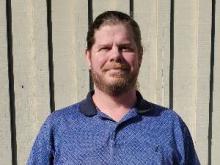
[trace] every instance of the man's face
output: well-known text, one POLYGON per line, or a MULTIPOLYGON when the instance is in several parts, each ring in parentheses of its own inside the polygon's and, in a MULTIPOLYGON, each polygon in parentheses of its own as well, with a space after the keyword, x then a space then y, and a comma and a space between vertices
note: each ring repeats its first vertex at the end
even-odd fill
POLYGON ((117 96, 127 91, 135 88, 137 78, 141 61, 139 61, 138 49, 136 44, 134 40, 133 33, 129 27, 125 25, 121 24, 117 24, 113 25, 106 25, 102 26, 96 31, 94 36, 95 40, 94 44, 91 49, 86 53, 87 59, 91 68, 92 77, 96 87, 100 90, 111 95, 117 96))

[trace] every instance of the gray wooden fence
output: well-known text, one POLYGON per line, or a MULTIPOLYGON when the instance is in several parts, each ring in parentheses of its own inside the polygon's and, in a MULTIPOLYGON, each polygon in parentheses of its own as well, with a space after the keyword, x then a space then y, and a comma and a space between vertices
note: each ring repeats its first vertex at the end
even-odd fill
POLYGON ((88 69, 84 61, 85 38, 89 23, 101 12, 107 10, 119 10, 131 14, 140 25, 143 37, 144 55, 141 71, 139 78, 140 90, 148 100, 174 109, 184 120, 190 128, 200 160, 202 164, 220 164, 220 158, 220 117, 220 0, 100 0, 24 0, 0 0, 0 120, 0 164, 9 165, 25 164, 33 142, 42 123, 49 114, 56 109, 72 104, 83 99, 90 88, 88 69))

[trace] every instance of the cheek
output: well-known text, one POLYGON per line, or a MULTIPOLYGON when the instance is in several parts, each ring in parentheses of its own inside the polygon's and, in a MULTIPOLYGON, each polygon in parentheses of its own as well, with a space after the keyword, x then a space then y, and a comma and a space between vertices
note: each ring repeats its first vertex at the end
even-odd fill
POLYGON ((104 58, 92 58, 91 61, 92 65, 94 69, 99 69, 103 67, 105 65, 106 61, 104 58))
POLYGON ((138 58, 134 57, 136 56, 134 55, 130 56, 125 56, 125 58, 124 58, 130 66, 130 67, 134 68, 138 68, 139 65, 138 58))

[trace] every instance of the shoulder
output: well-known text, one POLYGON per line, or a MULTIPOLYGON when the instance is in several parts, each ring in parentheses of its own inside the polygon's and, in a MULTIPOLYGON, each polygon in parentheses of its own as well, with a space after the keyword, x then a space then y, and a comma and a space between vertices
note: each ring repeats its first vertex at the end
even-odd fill
POLYGON ((162 135, 162 134, 165 135, 171 139, 176 139, 176 142, 181 143, 185 141, 191 141, 191 136, 189 130, 187 126, 183 120, 180 115, 179 115, 172 109, 161 106, 156 104, 150 103, 151 105, 151 109, 148 114, 147 114, 144 116, 145 120, 152 130, 153 130, 162 135))
POLYGON ((179 164, 199 164, 199 160, 198 159, 195 151, 193 142, 192 137, 189 130, 187 126, 183 120, 180 115, 179 115, 172 109, 161 106, 153 103, 149 103, 151 108, 148 114, 145 115, 145 120, 149 120, 150 117, 150 122, 148 122, 148 126, 149 124, 151 129, 151 134, 157 135, 153 137, 157 137, 162 138, 163 145, 170 144, 173 146, 176 152, 176 158, 178 162, 183 162, 179 164))
POLYGON ((159 122, 159 121, 163 120, 167 120, 171 121, 176 120, 181 120, 180 116, 173 110, 169 108, 167 108, 163 106, 150 102, 146 100, 142 97, 141 93, 137 91, 137 104, 136 102, 135 106, 137 109, 138 113, 142 115, 148 119, 152 119, 154 122, 154 120, 159 122))
POLYGON ((147 113, 149 116, 162 117, 162 118, 165 117, 177 119, 181 117, 173 110, 173 109, 162 106, 151 102, 149 102, 145 100, 148 105, 149 103, 148 108, 149 106, 149 112, 147 113))
POLYGON ((73 116, 78 114, 77 113, 79 112, 79 103, 75 103, 77 104, 73 104, 63 108, 57 110, 52 113, 51 113, 49 117, 58 119, 61 118, 73 116))
POLYGON ((148 113, 146 113, 145 117, 153 119, 151 120, 157 122, 161 123, 166 123, 166 125, 169 125, 173 127, 179 127, 181 129, 185 129, 183 128, 187 126, 186 125, 180 115, 174 110, 170 108, 165 107, 154 103, 148 102, 150 108, 148 113))
POLYGON ((53 112, 48 116, 43 125, 43 127, 48 127, 50 129, 57 129, 57 127, 64 125, 62 124, 69 121, 71 121, 69 120, 73 121, 80 117, 81 115, 81 113, 79 111, 79 103, 78 103, 71 105, 57 110, 53 112))

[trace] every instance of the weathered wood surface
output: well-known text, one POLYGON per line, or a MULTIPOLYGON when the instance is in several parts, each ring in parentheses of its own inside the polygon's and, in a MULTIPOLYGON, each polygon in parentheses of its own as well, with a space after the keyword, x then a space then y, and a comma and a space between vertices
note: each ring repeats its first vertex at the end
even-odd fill
POLYGON ((49 81, 48 64, 47 29, 47 18, 46 1, 30 1, 21 0, 17 1, 12 1, 12 13, 13 45, 14 71, 14 78, 15 100, 16 115, 17 155, 18 164, 25 164, 32 145, 36 135, 42 123, 50 112, 49 99, 49 81))
POLYGON ((11 146, 10 122, 10 106, 9 99, 10 101, 9 90, 8 69, 7 46, 7 31, 6 14, 6 10, 5 5, 6 7, 6 1, 0 1, 0 162, 4 162, 4 163, 9 165, 12 163, 11 146))
POLYGON ((65 1, 65 3, 59 0, 53 0, 52 3, 52 20, 53 46, 54 68, 54 82, 55 104, 55 109, 59 109, 75 102, 79 101, 85 97, 88 91, 89 87, 89 78, 88 69, 85 62, 85 50, 86 44, 85 40, 88 27, 88 5, 86 0, 80 0, 82 1, 74 0, 69 0, 65 1))

